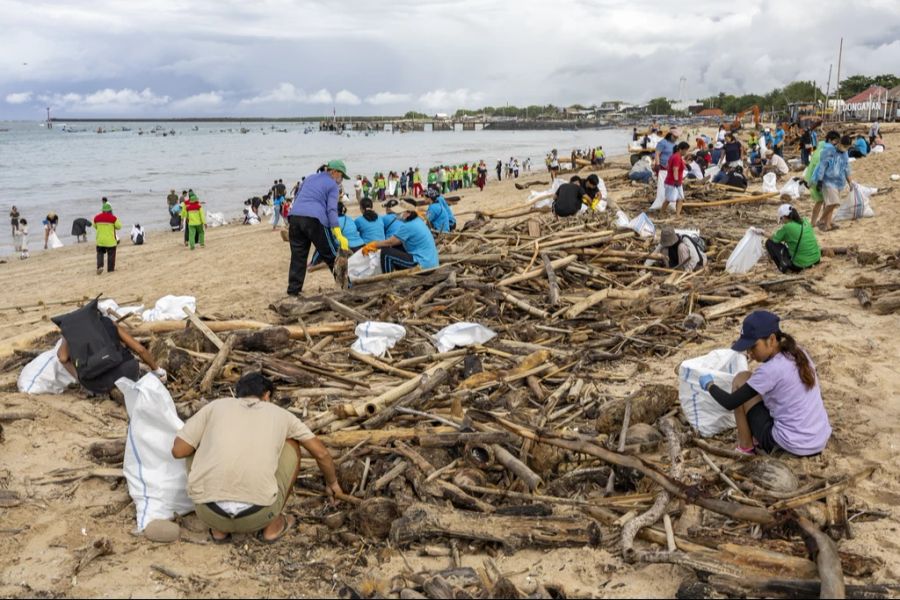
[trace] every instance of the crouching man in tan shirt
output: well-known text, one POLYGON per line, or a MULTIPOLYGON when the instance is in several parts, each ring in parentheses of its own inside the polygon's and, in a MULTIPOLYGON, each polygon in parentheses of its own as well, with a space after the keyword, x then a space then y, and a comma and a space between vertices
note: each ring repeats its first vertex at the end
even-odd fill
POLYGON ((214 542, 228 542, 232 533, 255 533, 262 542, 276 542, 294 526, 294 518, 282 513, 299 470, 301 445, 314 457, 325 478, 326 490, 329 495, 342 494, 332 459, 326 448, 304 423, 291 413, 271 403, 275 385, 259 372, 246 375, 239 380, 235 390, 237 397, 218 399, 205 406, 186 422, 175 438, 172 454, 176 459, 187 458, 188 480, 188 494, 195 504, 197 516, 210 528, 210 534, 214 542))

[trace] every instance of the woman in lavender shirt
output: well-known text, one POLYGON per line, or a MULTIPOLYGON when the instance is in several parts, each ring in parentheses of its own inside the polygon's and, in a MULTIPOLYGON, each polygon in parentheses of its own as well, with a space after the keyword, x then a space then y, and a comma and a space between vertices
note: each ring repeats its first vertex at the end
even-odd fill
POLYGON ((700 378, 699 383, 724 408, 734 411, 737 427, 737 450, 752 455, 756 446, 769 453, 778 448, 798 456, 810 456, 820 453, 825 447, 832 432, 822 398, 815 367, 807 353, 799 347, 793 338, 779 329, 779 316, 767 311, 755 311, 745 318, 740 337, 732 346, 733 350, 748 353, 749 357, 760 364, 753 372, 742 372, 735 376, 731 394, 712 384, 712 376, 706 375, 700 378))

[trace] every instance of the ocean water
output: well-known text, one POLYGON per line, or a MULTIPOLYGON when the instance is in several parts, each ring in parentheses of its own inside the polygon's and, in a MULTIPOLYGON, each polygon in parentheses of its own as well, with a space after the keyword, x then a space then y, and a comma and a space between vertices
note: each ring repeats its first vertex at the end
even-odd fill
MULTIPOLYGON (((282 178, 288 188, 331 158, 344 159, 351 177, 408 168, 486 160, 491 182, 497 160, 532 158, 532 171, 544 171, 544 155, 553 147, 566 156, 572 149, 602 145, 609 156, 624 153, 632 134, 627 130, 529 131, 480 131, 343 134, 318 132, 314 123, 160 123, 162 130, 176 134, 151 133, 154 123, 71 123, 76 132, 66 132, 58 122, 50 131, 36 122, 0 122, 0 208, 6 216, 13 204, 29 222, 29 245, 32 253, 42 251, 43 234, 40 222, 50 210, 61 216, 58 232, 64 244, 75 243, 70 233, 73 220, 80 217, 91 219, 100 209, 100 197, 107 196, 127 235, 133 223, 140 223, 148 232, 168 228, 166 197, 170 189, 193 189, 206 204, 207 212, 221 212, 229 219, 241 216, 245 199, 265 193, 275 179, 282 178), (108 131, 97 134, 98 126, 108 131)), ((0 235, 0 255, 11 254, 14 247, 8 219, 0 235)))

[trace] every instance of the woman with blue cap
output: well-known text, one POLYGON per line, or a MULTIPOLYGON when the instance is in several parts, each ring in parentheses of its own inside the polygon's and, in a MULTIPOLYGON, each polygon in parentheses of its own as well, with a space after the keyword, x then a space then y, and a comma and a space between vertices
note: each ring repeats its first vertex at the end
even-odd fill
POLYGON ((700 385, 724 408, 734 411, 737 428, 737 450, 747 454, 753 454, 756 446, 769 453, 779 448, 798 456, 810 456, 820 453, 825 447, 832 432, 824 405, 815 367, 807 353, 799 347, 793 337, 781 331, 778 316, 768 311, 755 311, 744 319, 740 338, 732 345, 732 351, 747 352, 749 357, 760 364, 753 372, 741 372, 735 376, 731 393, 715 386, 711 375, 704 375, 699 380, 700 385))

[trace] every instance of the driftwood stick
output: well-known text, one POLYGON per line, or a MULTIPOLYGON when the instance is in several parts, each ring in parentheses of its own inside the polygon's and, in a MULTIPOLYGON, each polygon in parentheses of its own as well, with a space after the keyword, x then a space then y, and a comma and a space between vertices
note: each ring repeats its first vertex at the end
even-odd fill
MULTIPOLYGON (((634 538, 638 530, 652 525, 662 517, 665 512, 671 497, 670 492, 664 489, 659 493, 650 509, 641 515, 629 521, 623 526, 621 534, 623 557, 627 562, 631 562, 640 557, 635 551, 633 547, 634 538)), ((671 420, 666 417, 660 421, 660 427, 665 435, 670 461, 670 475, 676 482, 680 479, 683 469, 683 463, 681 459, 681 445, 671 420)))
POLYGON ((549 286, 548 299, 551 306, 558 306, 560 293, 558 280, 551 260, 547 252, 542 252, 541 255, 549 286))
POLYGON ((193 311, 188 307, 184 305, 183 311, 187 316, 191 324, 195 326, 208 339, 215 345, 217 349, 221 350, 224 345, 224 342, 205 323, 201 321, 193 311))
POLYGON ((369 355, 363 354, 351 349, 350 352, 350 356, 361 362, 371 366, 376 369, 393 375, 397 375, 406 378, 415 378, 419 374, 394 367, 375 358, 369 355))
POLYGON ((236 336, 231 335, 221 347, 204 375, 199 388, 201 395, 209 394, 215 381, 219 376, 236 342, 236 336))
POLYGON ((496 461, 525 483, 532 492, 543 485, 543 480, 526 465, 510 453, 502 446, 494 443, 493 448, 496 461))
MULTIPOLYGON (((625 449, 627 437, 627 432, 632 410, 632 404, 630 400, 626 400, 625 405, 625 411, 623 416, 621 432, 618 442, 617 450, 619 453, 623 453, 625 449)), ((609 495, 614 491, 615 477, 615 472, 614 468, 608 477, 605 489, 605 494, 609 495)))
MULTIPOLYGON (((508 277, 496 283, 497 287, 503 287, 538 278, 545 272, 544 267, 534 269, 520 274, 508 277)), ((571 255, 550 262, 553 269, 564 267, 576 261, 578 257, 575 255, 571 255)))
POLYGON ((829 598, 842 599, 846 597, 846 592, 840 558, 834 541, 814 524, 802 516, 798 516, 796 522, 807 537, 807 544, 812 550, 818 569, 821 582, 820 598, 829 598))

